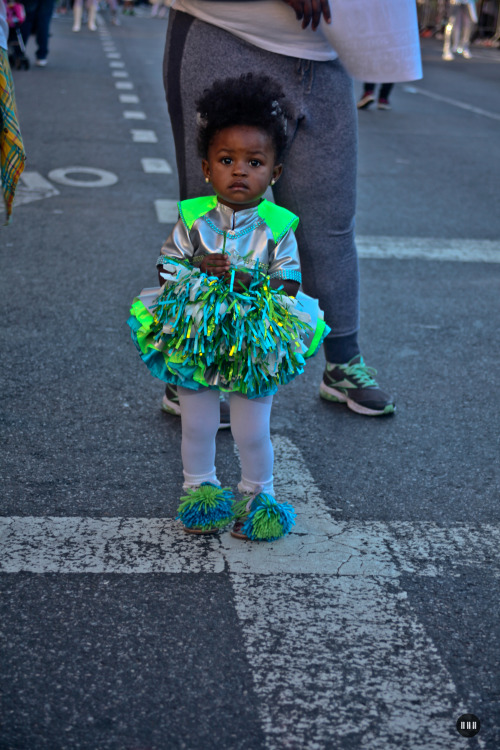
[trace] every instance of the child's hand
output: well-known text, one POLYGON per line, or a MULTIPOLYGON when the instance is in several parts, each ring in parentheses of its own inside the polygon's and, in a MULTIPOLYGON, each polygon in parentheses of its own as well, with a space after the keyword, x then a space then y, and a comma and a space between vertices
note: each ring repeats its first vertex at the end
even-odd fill
MULTIPOLYGON (((242 271, 236 271, 234 275, 234 279, 233 288, 236 292, 246 291, 250 285, 253 277, 251 273, 249 273, 242 271)), ((224 277, 227 283, 230 283, 232 272, 228 271, 224 277)))
POLYGON ((274 289, 278 289, 283 286, 283 290, 289 297, 295 297, 300 287, 300 283, 290 280, 286 280, 275 278, 270 280, 270 287, 274 289))
POLYGON ((212 253, 205 256, 199 266, 201 271, 207 275, 220 277, 225 275, 230 270, 230 259, 227 254, 217 253, 212 253))

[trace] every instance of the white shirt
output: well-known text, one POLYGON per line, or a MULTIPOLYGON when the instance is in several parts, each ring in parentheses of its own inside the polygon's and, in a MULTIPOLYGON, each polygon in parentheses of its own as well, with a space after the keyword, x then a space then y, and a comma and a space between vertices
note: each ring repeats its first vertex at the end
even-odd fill
POLYGON ((253 2, 240 2, 234 1, 222 2, 199 0, 170 0, 170 5, 176 10, 185 12, 203 21, 213 24, 258 47, 276 53, 307 60, 322 61, 336 59, 337 55, 321 32, 322 19, 317 30, 313 32, 310 25, 304 30, 301 26, 301 22, 297 20, 294 10, 281 0, 261 0, 253 2))

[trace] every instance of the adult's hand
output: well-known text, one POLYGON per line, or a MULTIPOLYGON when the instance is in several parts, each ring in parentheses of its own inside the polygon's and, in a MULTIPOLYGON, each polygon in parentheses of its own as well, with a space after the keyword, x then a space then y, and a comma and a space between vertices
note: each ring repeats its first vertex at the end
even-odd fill
POLYGON ((316 30, 318 26, 322 16, 327 23, 331 23, 331 14, 328 0, 282 0, 288 5, 293 8, 296 14, 297 20, 302 20, 302 28, 304 29, 311 23, 312 30, 316 30))

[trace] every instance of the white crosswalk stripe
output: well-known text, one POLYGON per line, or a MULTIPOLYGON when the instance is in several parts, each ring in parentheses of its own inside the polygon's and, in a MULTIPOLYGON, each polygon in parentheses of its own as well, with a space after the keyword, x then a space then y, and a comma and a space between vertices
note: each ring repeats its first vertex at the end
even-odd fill
POLYGON ((427 577, 447 573, 454 564, 486 566, 499 572, 500 529, 490 524, 471 530, 466 524, 443 528, 431 523, 338 521, 326 506, 298 449, 286 437, 274 436, 277 496, 294 504, 298 515, 296 529, 287 539, 269 544, 242 543, 226 534, 201 540, 183 533, 176 520, 164 518, 55 518, 13 517, 0 519, 1 569, 5 574, 26 571, 37 573, 222 573, 229 570, 246 652, 252 671, 268 750, 284 748, 323 749, 338 734, 363 737, 363 750, 428 749, 428 737, 421 727, 422 715, 432 726, 433 750, 448 750, 456 735, 454 721, 469 708, 461 704, 454 684, 431 639, 411 607, 401 582, 402 572, 427 577))

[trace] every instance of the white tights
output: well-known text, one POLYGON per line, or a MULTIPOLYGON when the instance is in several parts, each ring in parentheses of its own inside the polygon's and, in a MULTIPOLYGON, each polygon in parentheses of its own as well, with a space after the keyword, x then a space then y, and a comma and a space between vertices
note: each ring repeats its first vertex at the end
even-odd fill
MULTIPOLYGON (((241 465, 241 481, 237 488, 244 493, 250 493, 261 490, 273 495, 273 450, 270 438, 270 416, 272 404, 272 396, 250 399, 238 393, 230 393, 229 398, 231 417, 231 432, 239 450, 241 465)), ((197 486, 206 481, 220 484, 217 479, 215 465, 216 439, 220 418, 219 391, 207 389, 196 391, 178 387, 178 395, 181 409, 182 435, 181 450, 184 474, 184 489, 197 486)))

